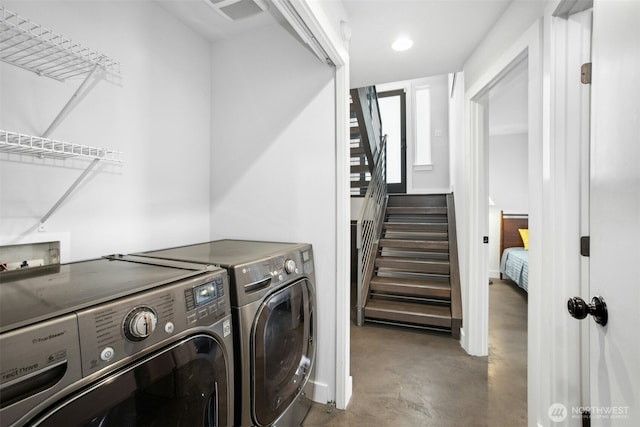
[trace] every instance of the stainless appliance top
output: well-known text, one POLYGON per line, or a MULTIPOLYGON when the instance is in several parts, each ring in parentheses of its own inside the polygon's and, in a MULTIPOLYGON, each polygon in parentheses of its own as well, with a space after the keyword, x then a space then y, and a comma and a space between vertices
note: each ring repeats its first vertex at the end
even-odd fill
POLYGON ((309 246, 305 244, 274 242, 239 240, 227 239, 174 248, 147 252, 138 254, 149 257, 212 264, 227 268, 249 263, 254 263, 259 260, 268 258, 282 254, 296 249, 300 249, 309 246))
POLYGON ((126 256, 114 256, 105 258, 59 265, 59 272, 40 276, 8 281, 0 276, 0 333, 23 326, 59 316, 107 301, 201 274, 206 271, 211 271, 214 267, 195 264, 169 262, 151 261, 155 264, 150 264, 148 259, 137 262, 136 257, 126 256))
POLYGON ((253 302, 262 300, 265 295, 298 278, 313 276, 313 269, 312 249, 310 244, 239 240, 227 239, 136 254, 141 257, 208 264, 226 268, 230 277, 231 299, 232 306, 237 307, 244 306, 253 302))

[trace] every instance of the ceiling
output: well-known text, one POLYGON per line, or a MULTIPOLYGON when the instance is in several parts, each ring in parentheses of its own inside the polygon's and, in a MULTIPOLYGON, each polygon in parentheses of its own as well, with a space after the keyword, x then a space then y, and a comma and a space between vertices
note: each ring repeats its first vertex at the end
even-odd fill
POLYGON ((432 76, 462 70, 463 64, 513 0, 344 0, 343 2, 348 13, 352 32, 350 48, 350 63, 352 87, 432 76), (391 46, 394 39, 401 35, 406 35, 414 41, 413 48, 403 52, 392 51, 391 46))
POLYGON ((183 22, 192 29, 210 41, 215 42, 253 31, 253 30, 264 27, 278 24, 282 19, 273 5, 269 5, 266 13, 261 13, 245 18, 233 21, 224 17, 207 4, 206 0, 153 0, 158 3, 171 14, 183 22))
MULTIPOLYGON (((461 70, 466 60, 513 0, 342 0, 349 17, 349 24, 352 30, 350 53, 351 87, 355 87, 437 75, 461 70), (391 44, 398 35, 406 35, 413 39, 414 45, 410 50, 402 52, 392 51, 391 44)), ((265 13, 235 21, 230 21, 219 14, 206 4, 204 0, 155 0, 169 12, 212 42, 235 36, 258 28, 276 24, 281 18, 272 4, 265 13)))

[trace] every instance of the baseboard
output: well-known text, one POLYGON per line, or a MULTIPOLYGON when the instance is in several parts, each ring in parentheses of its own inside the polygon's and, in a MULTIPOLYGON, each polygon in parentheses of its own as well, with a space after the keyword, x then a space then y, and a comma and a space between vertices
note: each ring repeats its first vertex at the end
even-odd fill
POLYGON ((448 194, 452 192, 451 189, 443 188, 437 189, 439 188, 412 188, 407 191, 407 194, 412 195, 437 195, 448 194))
MULTIPOLYGON (((329 389, 328 385, 320 382, 314 381, 310 381, 311 386, 312 390, 312 395, 308 397, 310 397, 313 401, 321 404, 325 404, 334 398, 330 397, 329 389)), ((306 390, 310 387, 305 387, 306 390)))
POLYGON ((494 278, 499 279, 500 277, 500 271, 493 271, 491 270, 487 273, 489 274, 489 278, 494 278))

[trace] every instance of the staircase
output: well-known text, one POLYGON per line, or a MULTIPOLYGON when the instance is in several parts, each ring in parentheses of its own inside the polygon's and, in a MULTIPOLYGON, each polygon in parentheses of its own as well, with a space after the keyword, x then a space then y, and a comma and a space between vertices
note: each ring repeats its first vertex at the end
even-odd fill
POLYGON ((353 103, 351 104, 350 131, 350 171, 351 177, 350 181, 351 187, 351 196, 362 196, 365 194, 371 178, 371 173, 366 151, 362 141, 361 132, 353 103))
POLYGON ((377 95, 374 86, 354 89, 350 91, 351 102, 350 107, 350 150, 351 196, 364 196, 371 179, 371 174, 373 170, 374 159, 379 148, 381 140, 380 129, 381 125, 377 105, 377 95))
POLYGON ((369 278, 367 295, 364 299, 364 321, 374 322, 437 330, 449 333, 455 338, 459 338, 462 321, 458 259, 452 194, 437 195, 389 195, 374 260, 369 278))

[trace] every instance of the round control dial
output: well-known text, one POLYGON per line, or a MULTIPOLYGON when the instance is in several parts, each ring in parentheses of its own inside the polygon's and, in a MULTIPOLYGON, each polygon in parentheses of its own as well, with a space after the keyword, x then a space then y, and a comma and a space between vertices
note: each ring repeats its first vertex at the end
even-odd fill
POLYGON ((144 307, 138 307, 129 312, 124 321, 124 333, 126 338, 132 341, 141 341, 150 336, 157 326, 158 318, 156 312, 150 307, 142 306, 144 307))
POLYGON ((284 264, 284 268, 287 273, 290 274, 294 272, 296 268, 296 264, 294 260, 290 259, 287 259, 284 264))

